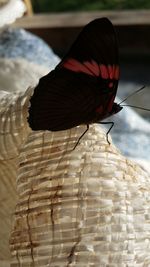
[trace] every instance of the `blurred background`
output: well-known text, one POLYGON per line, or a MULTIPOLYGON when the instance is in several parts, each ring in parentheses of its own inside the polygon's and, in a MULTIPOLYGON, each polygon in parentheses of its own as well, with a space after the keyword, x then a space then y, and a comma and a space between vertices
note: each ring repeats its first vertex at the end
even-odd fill
POLYGON ((79 11, 84 10, 82 11, 88 10, 86 11, 99 10, 112 10, 131 9, 144 9, 150 8, 150 4, 149 0, 131 0, 133 1, 125 0, 81 0, 61 0, 63 1, 55 0, 56 1, 50 0, 31 0, 33 7, 35 13, 48 12, 58 12, 75 11, 79 11))

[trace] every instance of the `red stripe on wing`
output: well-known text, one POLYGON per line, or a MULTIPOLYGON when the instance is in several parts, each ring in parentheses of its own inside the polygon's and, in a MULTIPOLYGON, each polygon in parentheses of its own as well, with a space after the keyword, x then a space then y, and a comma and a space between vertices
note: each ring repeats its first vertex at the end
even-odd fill
POLYGON ((100 72, 98 64, 93 60, 90 62, 87 61, 83 63, 88 69, 90 71, 91 75, 95 76, 99 76, 100 74, 100 72))
POLYGON ((88 74, 88 75, 97 76, 97 77, 100 76, 104 79, 113 79, 118 80, 119 78, 119 66, 117 65, 109 65, 107 66, 103 64, 98 65, 93 59, 91 62, 89 61, 82 62, 82 63, 75 59, 71 58, 62 63, 62 66, 65 68, 75 72, 82 72, 88 74))
POLYGON ((90 62, 86 61, 82 63, 81 63, 78 61, 72 58, 68 59, 68 60, 64 62, 62 66, 70 70, 77 72, 81 72, 94 76, 99 76, 99 68, 96 62, 94 61, 90 62))
POLYGON ((103 79, 108 79, 109 78, 109 74, 107 66, 106 66, 102 64, 100 66, 100 74, 103 79))

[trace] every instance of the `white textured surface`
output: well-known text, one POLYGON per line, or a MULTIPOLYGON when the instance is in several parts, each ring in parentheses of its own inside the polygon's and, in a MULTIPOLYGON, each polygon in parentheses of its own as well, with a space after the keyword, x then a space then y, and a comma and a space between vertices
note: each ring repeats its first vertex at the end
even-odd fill
POLYGON ((89 131, 81 141, 80 145, 72 152, 72 149, 78 138, 84 130, 84 127, 77 127, 71 130, 59 132, 31 132, 23 148, 20 155, 18 179, 17 183, 19 196, 19 200, 16 208, 14 224, 10 240, 12 257, 12 267, 24 267, 28 266, 41 267, 49 266, 54 267, 66 267, 70 266, 83 267, 146 267, 150 266, 150 188, 149 175, 138 166, 125 158, 119 152, 113 145, 109 146, 106 141, 106 137, 103 131, 97 127, 91 126, 89 131))
POLYGON ((28 89, 29 85, 37 84, 39 78, 47 72, 47 68, 39 67, 36 64, 30 63, 24 60, 0 59, 0 260, 3 260, 3 265, 0 261, 0 266, 7 266, 4 261, 10 260, 9 244, 9 240, 11 225, 12 217, 14 212, 14 208, 17 200, 16 183, 16 179, 18 167, 18 157, 20 153, 20 148, 21 146, 28 136, 29 130, 26 119, 27 115, 24 111, 27 111, 28 104, 28 100, 30 96, 32 90, 28 89))
POLYGON ((13 23, 17 18, 22 17, 24 13, 26 10, 26 9, 25 5, 22 0, 9 0, 8 3, 0 8, 0 27, 4 27, 6 25, 13 23))

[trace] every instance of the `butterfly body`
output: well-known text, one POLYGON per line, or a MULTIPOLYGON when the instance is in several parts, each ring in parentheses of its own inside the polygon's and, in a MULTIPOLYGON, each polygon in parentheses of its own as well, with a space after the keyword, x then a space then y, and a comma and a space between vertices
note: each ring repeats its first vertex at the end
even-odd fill
POLYGON ((30 102, 29 117, 28 119, 30 127, 34 130, 46 130, 55 131, 64 130, 83 124, 89 125, 89 124, 99 122, 115 113, 119 112, 123 108, 114 102, 114 101, 117 90, 119 75, 118 56, 118 49, 116 35, 113 27, 110 21, 105 18, 97 19, 85 26, 72 46, 67 54, 53 71, 41 78, 39 83, 35 90, 30 102))

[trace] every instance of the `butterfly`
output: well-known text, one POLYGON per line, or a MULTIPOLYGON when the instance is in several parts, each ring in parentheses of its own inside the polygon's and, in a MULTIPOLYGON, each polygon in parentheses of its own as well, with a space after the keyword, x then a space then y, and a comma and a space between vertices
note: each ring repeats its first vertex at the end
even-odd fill
MULTIPOLYGON (((39 83, 35 89, 33 95, 30 100, 30 104, 28 121, 32 130, 40 130, 59 131, 68 129, 82 124, 87 125, 87 129, 84 133, 88 130, 90 124, 95 123, 106 123, 101 121, 118 112, 123 108, 120 105, 114 102, 118 86, 119 72, 119 67, 118 46, 116 33, 112 24, 107 18, 98 18, 87 24, 80 33, 68 52, 54 70, 40 79, 39 83)), ((109 122, 112 124, 107 134, 113 126, 113 122, 109 122)))

